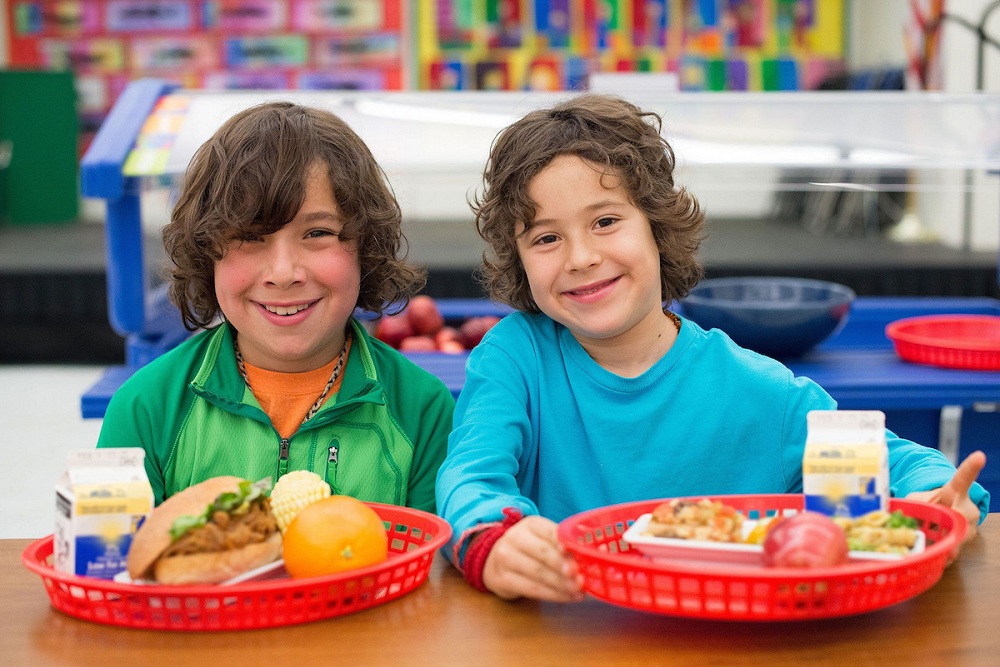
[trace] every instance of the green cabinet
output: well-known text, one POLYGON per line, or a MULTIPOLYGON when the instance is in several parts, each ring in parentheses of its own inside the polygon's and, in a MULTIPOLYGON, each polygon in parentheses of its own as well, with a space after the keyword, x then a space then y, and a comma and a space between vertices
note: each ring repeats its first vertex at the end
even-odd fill
POLYGON ((72 72, 59 72, 28 70, 0 70, 0 223, 14 225, 71 222, 78 218, 80 203, 78 168, 79 123, 72 72))

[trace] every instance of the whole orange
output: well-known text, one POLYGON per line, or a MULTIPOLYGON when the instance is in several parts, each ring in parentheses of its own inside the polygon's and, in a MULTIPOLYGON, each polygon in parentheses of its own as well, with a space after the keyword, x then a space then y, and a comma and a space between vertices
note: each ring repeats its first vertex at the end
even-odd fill
POLYGON ((283 537, 283 556, 286 569, 292 577, 306 577, 327 575, 377 564, 386 560, 388 552, 388 537, 383 521, 375 511, 360 501, 350 496, 335 495, 311 503, 297 515, 288 526, 283 537))

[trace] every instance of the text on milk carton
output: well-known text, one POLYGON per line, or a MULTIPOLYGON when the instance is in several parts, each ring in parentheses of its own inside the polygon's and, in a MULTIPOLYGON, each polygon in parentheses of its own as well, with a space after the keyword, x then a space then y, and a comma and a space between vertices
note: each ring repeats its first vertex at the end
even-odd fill
POLYGON ((66 470, 56 484, 56 514, 54 543, 55 569, 77 575, 110 579, 126 569, 127 555, 134 533, 153 508, 153 494, 144 467, 144 451, 140 448, 111 448, 107 449, 74 450, 69 453, 66 470))
POLYGON ((803 489, 805 497, 805 509, 833 516, 856 517, 872 511, 888 509, 889 490, 888 451, 885 434, 885 415, 880 411, 812 411, 807 416, 808 432, 803 461, 803 489))

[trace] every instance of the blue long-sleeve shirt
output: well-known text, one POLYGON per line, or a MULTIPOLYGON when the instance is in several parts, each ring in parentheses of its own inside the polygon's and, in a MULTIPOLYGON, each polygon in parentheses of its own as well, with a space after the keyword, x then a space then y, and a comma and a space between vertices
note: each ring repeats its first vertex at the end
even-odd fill
MULTIPOLYGON (((836 401, 811 379, 795 377, 783 364, 737 346, 720 330, 707 331, 685 318, 676 342, 658 362, 637 378, 623 378, 596 364, 566 328, 545 316, 515 313, 504 318, 469 355, 466 382, 457 404, 447 457, 438 474, 436 492, 439 514, 451 523, 454 531, 447 555, 466 532, 480 524, 502 520, 505 506, 559 521, 575 513, 614 503, 679 496, 748 493, 802 493, 801 469, 809 411, 835 409, 836 401)), ((891 492, 898 497, 943 486, 956 470, 939 451, 902 439, 887 430, 891 492)), ((976 483, 969 493, 984 517, 988 510, 989 494, 976 483)))

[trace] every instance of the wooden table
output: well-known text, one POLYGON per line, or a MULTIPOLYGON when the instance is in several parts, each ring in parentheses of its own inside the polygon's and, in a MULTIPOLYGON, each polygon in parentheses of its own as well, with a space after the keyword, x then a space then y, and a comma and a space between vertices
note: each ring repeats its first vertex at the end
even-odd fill
POLYGON ((461 665, 716 664, 903 665, 948 665, 956 667, 1000 664, 1000 516, 992 515, 981 527, 980 535, 929 591, 899 605, 859 616, 821 621, 778 623, 736 623, 673 618, 623 609, 594 600, 565 605, 527 601, 509 603, 470 589, 455 570, 437 554, 428 582, 409 595, 380 607, 324 621, 267 630, 199 633, 132 630, 78 620, 51 609, 40 578, 22 566, 19 556, 30 540, 0 540, 0 665, 100 665, 104 667, 270 665, 461 665))

